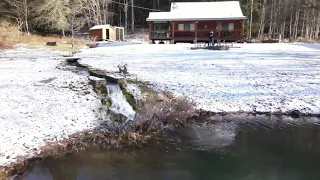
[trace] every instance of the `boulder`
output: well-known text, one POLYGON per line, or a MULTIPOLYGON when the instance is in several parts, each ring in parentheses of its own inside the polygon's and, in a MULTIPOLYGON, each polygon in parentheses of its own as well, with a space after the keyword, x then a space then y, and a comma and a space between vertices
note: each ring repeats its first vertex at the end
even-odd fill
POLYGON ((46 45, 49 46, 56 46, 57 44, 57 42, 47 42, 46 45))

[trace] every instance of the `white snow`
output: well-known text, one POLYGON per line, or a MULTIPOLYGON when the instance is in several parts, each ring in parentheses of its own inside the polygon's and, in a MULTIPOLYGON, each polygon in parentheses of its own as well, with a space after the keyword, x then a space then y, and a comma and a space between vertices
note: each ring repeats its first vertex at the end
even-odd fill
POLYGON ((117 64, 127 63, 129 73, 135 75, 138 79, 151 82, 158 88, 162 90, 168 90, 178 95, 186 95, 196 100, 198 107, 207 110, 218 112, 239 112, 243 111, 280 112, 287 112, 293 110, 300 110, 307 113, 320 113, 320 45, 308 44, 236 44, 239 48, 232 48, 228 51, 193 50, 189 49, 194 45, 188 44, 167 44, 163 45, 153 44, 127 44, 123 43, 118 46, 107 46, 90 49, 78 55, 82 58, 81 63, 90 65, 96 68, 105 69, 111 71, 117 71, 117 64))
POLYGON ((32 49, 19 48, 14 50, 0 51, 0 155, 0 166, 6 166, 17 161, 19 157, 30 156, 39 151, 39 147, 46 145, 44 140, 52 142, 59 140, 79 131, 96 127, 102 112, 99 109, 101 106, 100 100, 89 85, 88 77, 83 75, 78 75, 72 72, 56 69, 56 67, 63 59, 61 53, 42 49, 32 49))

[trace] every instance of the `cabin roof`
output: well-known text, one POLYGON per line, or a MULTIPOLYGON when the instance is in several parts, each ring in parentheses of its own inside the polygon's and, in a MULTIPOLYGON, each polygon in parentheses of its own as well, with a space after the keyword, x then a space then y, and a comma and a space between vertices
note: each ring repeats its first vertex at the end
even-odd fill
POLYGON ((235 20, 240 19, 238 20, 243 20, 247 19, 243 14, 240 5, 239 1, 225 1, 221 2, 171 2, 171 12, 150 12, 147 21, 171 21, 175 20, 177 21, 182 20, 180 21, 207 20, 231 20, 229 19, 235 20))

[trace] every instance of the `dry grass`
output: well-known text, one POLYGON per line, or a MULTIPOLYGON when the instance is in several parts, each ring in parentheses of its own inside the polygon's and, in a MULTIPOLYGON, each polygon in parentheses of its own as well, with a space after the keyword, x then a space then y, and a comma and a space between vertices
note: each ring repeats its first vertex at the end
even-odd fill
POLYGON ((18 43, 18 41, 17 37, 20 33, 17 26, 15 26, 7 22, 0 22, 0 49, 4 49, 11 48, 14 44, 18 43))
MULTIPOLYGON (((72 38, 70 37, 52 36, 48 36, 30 35, 28 36, 21 32, 19 30, 18 26, 4 21, 0 23, 0 49, 6 49, 13 48, 13 44, 14 45, 18 43, 21 43, 30 45, 32 47, 45 47, 56 50, 67 51, 71 51, 72 38), (46 43, 49 42, 57 42, 57 46, 47 46, 46 43)), ((79 39, 75 39, 75 47, 76 51, 80 49, 86 45, 85 41, 79 39)))
POLYGON ((312 40, 301 37, 297 38, 299 39, 293 40, 291 41, 294 42, 300 42, 305 43, 316 44, 320 43, 320 40, 312 40))
POLYGON ((195 103, 190 99, 186 97, 175 97, 171 94, 167 92, 161 93, 155 93, 149 96, 146 101, 141 104, 137 111, 136 119, 133 123, 134 127, 136 127, 136 131, 139 132, 148 133, 156 131, 168 127, 182 127, 188 124, 187 120, 195 115, 196 110, 195 109, 195 103))

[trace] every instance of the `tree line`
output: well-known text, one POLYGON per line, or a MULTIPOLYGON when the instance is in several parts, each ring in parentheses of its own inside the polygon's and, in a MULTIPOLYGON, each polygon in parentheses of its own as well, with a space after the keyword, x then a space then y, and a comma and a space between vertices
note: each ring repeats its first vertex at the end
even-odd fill
MULTIPOLYGON (((100 24, 108 24, 124 26, 126 30, 131 32, 138 28, 146 28, 147 24, 146 19, 149 13, 155 11, 169 11, 171 2, 189 2, 220 1, 218 0, 1 0, 0 5, 0 18, 10 22, 18 24, 22 31, 28 34, 31 31, 57 31, 63 35, 67 32, 72 32, 75 28, 84 27, 89 27, 100 24)), ((245 26, 246 35, 250 38, 260 37, 264 34, 281 34, 284 38, 295 39, 300 37, 311 40, 319 40, 320 26, 320 0, 240 0, 241 7, 244 15, 248 17, 245 26)))

